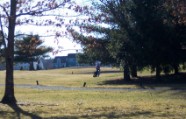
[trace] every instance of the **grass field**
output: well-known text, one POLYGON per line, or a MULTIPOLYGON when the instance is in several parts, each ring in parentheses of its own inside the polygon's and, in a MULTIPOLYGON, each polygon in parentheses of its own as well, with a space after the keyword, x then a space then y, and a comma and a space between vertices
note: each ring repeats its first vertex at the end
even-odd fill
MULTIPOLYGON (((102 71, 101 76, 96 78, 92 78, 92 72, 96 69, 92 68, 68 68, 52 70, 40 71, 15 71, 14 75, 15 79, 15 84, 29 84, 36 85, 36 80, 38 80, 40 85, 49 86, 81 87, 82 87, 84 81, 88 84, 86 88, 112 88, 137 89, 135 90, 106 91, 100 90, 95 91, 93 90, 45 90, 33 89, 27 88, 15 87, 15 95, 18 102, 17 106, 5 105, 0 103, 0 118, 5 119, 36 119, 42 118, 51 119, 49 118, 58 119, 93 119, 97 118, 102 119, 147 119, 151 118, 156 119, 186 119, 186 90, 180 90, 181 88, 185 89, 186 84, 180 84, 152 85, 146 85, 146 87, 162 87, 162 89, 156 90, 151 90, 147 89, 143 90, 137 85, 133 84, 113 84, 105 83, 103 82, 117 80, 122 78, 123 74, 118 69, 105 67, 101 69, 102 71), (171 87, 178 88, 179 90, 172 90, 174 89, 171 87)), ((0 71, 0 84, 4 84, 5 71, 0 71)), ((2 98, 4 91, 4 86, 0 86, 0 98, 2 98)), ((150 73, 146 72, 139 75, 151 75, 150 73)))

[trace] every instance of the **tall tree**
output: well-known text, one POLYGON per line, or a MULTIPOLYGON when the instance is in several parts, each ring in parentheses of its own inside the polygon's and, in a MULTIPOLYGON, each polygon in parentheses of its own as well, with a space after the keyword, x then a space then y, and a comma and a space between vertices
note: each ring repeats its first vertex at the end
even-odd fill
POLYGON ((9 1, 11 2, 10 7, 10 14, 7 13, 8 23, 9 21, 8 28, 8 42, 6 50, 6 59, 5 57, 6 63, 6 79, 5 84, 6 82, 5 88, 6 86, 5 90, 5 93, 3 98, 1 102, 4 103, 15 103, 16 101, 14 94, 14 89, 13 72, 13 67, 14 51, 14 35, 16 20, 16 8, 17 2, 18 1, 14 0, 9 1))
MULTIPOLYGON (((93 35, 91 35, 91 39, 88 35, 89 40, 100 41, 102 41, 99 39, 101 39, 107 43, 101 47, 105 47, 106 52, 108 53, 108 57, 110 57, 114 59, 118 62, 122 64, 124 68, 124 78, 127 82, 130 78, 129 67, 133 65, 135 61, 134 54, 131 53, 136 49, 132 46, 136 45, 129 39, 131 39, 135 36, 133 27, 134 23, 132 21, 131 23, 131 18, 129 14, 129 7, 127 7, 132 5, 132 3, 125 1, 113 0, 109 1, 101 0, 100 1, 101 4, 95 4, 96 10, 96 12, 91 12, 87 12, 91 17, 92 18, 88 19, 88 23, 84 22, 83 25, 81 23, 80 28, 82 29, 81 34, 84 31, 90 34, 96 33, 93 35), (93 23, 94 21, 94 25, 92 25, 93 23)), ((74 40, 83 39, 83 37, 75 37, 74 40)), ((101 55, 104 57, 105 55, 106 54, 101 55)), ((83 44, 86 45, 87 47, 87 44, 83 44)), ((85 38, 84 41, 86 41, 85 38)))
POLYGON ((80 22, 79 26, 81 30, 80 31, 81 37, 75 37, 75 40, 82 39, 86 41, 87 34, 91 34, 90 40, 94 39, 96 42, 100 36, 107 42, 106 49, 109 53, 109 55, 116 59, 123 64, 124 68, 124 79, 129 81, 130 77, 130 69, 136 76, 136 66, 141 67, 149 66, 156 71, 156 75, 157 79, 159 79, 161 71, 167 67, 173 67, 176 72, 179 63, 184 61, 183 48, 183 40, 185 36, 184 33, 185 26, 181 25, 184 20, 180 18, 180 12, 176 12, 179 8, 173 0, 140 0, 99 0, 99 3, 95 3, 96 10, 90 10, 84 13, 91 17, 87 21, 80 22), (81 35, 85 36, 86 38, 82 37, 81 35), (93 34, 96 32, 98 34, 93 34))
MULTIPOLYGON (((83 48, 84 53, 78 56, 80 56, 79 58, 87 57, 90 61, 87 61, 92 64, 93 63, 98 60, 102 62, 102 64, 114 63, 114 60, 110 55, 108 51, 106 45, 107 47, 108 41, 103 38, 98 38, 94 36, 90 35, 91 36, 85 36, 80 33, 76 31, 71 29, 72 30, 68 30, 70 31, 72 36, 76 42, 81 44, 83 48)), ((92 29, 92 31, 95 30, 95 31, 99 29, 98 27, 94 26, 90 26, 88 27, 92 29), (92 28, 93 27, 95 28, 92 28)), ((86 28, 89 26, 84 26, 86 30, 86 28)))
POLYGON ((37 61, 39 58, 43 56, 47 53, 52 51, 53 49, 50 47, 48 47, 41 45, 45 42, 41 40, 38 35, 32 35, 30 36, 25 37, 21 40, 16 40, 15 43, 15 61, 18 62, 25 62, 30 63, 30 69, 33 70, 32 65, 33 65, 33 61, 37 61))
POLYGON ((38 35, 33 35, 25 37, 24 38, 20 40, 16 40, 15 43, 15 61, 20 62, 32 62, 38 60, 39 57, 43 56, 47 53, 52 51, 52 48, 50 47, 48 47, 41 45, 45 42, 43 41, 42 41, 38 35))
MULTIPOLYGON (((5 104, 12 103, 16 103, 16 99, 14 93, 14 81, 13 72, 14 52, 14 47, 15 29, 16 25, 23 25, 27 24, 28 25, 32 25, 34 24, 40 26, 47 26, 52 25, 56 27, 61 27, 64 23, 64 15, 62 11, 57 11, 53 12, 51 11, 69 8, 74 9, 78 7, 72 5, 73 3, 69 0, 56 1, 54 0, 33 1, 27 0, 10 0, 9 2, 5 1, 0 1, 0 7, 1 11, 3 11, 0 18, 2 19, 3 29, 8 28, 8 30, 6 30, 8 35, 7 40, 5 37, 6 53, 5 59, 6 61, 6 73, 5 90, 4 95, 1 101, 3 103, 7 103, 5 104), (42 19, 38 19, 36 18, 41 18, 43 15, 42 19), (28 17, 31 16, 33 17, 28 17)), ((56 32, 55 34, 57 38, 63 34, 61 32, 56 32)), ((5 33, 6 32, 2 33, 5 34, 5 33)))
MULTIPOLYGON (((144 61, 146 61, 146 65, 148 65, 152 67, 152 69, 156 69, 156 75, 158 79, 160 76, 160 74, 163 69, 168 69, 165 67, 169 66, 170 67, 174 67, 176 73, 178 68, 179 62, 180 64, 182 59, 183 61, 181 46, 182 38, 179 36, 183 36, 183 32, 180 31, 184 31, 180 26, 179 12, 177 12, 178 7, 175 3, 174 1, 170 0, 165 1, 161 0, 154 1, 152 0, 144 0, 140 1, 136 0, 133 0, 136 6, 131 12, 134 17, 136 21, 136 26, 142 37, 143 42, 141 42, 143 45, 143 54, 145 57, 144 61)), ((179 1, 176 3, 179 4, 179 1)))

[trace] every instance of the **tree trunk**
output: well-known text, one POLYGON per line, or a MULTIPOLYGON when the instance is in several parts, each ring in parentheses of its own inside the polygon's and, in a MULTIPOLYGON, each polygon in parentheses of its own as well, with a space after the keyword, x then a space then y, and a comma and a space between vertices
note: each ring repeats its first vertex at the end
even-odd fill
POLYGON ((11 0, 10 3, 11 1, 11 6, 9 19, 8 36, 8 44, 6 50, 6 76, 4 97, 3 97, 1 102, 5 104, 15 104, 16 102, 16 100, 14 94, 14 84, 13 69, 14 53, 14 33, 15 29, 16 13, 16 0, 11 0))
POLYGON ((137 66, 136 65, 132 65, 131 68, 131 76, 133 77, 137 77, 137 66))
POLYGON ((124 66, 124 81, 128 81, 126 82, 130 81, 130 74, 129 67, 127 63, 125 63, 124 66))
POLYGON ((6 79, 5 83, 6 82, 5 86, 5 90, 4 97, 3 97, 1 102, 5 104, 15 104, 16 102, 16 100, 14 94, 14 87, 13 72, 13 58, 6 58, 6 79))
POLYGON ((178 64, 174 64, 173 66, 174 70, 174 74, 176 75, 179 74, 179 68, 178 64))
POLYGON ((160 80, 160 74, 161 72, 160 65, 157 65, 156 68, 156 79, 159 80, 160 80))
POLYGON ((34 66, 33 62, 30 62, 29 70, 31 71, 35 70, 34 67, 34 66))

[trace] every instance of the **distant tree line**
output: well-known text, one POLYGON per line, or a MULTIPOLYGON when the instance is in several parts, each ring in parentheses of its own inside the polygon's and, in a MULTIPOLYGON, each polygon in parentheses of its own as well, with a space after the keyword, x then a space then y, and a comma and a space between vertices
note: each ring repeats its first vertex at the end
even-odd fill
POLYGON ((99 2, 93 2, 94 11, 90 6, 90 10, 84 11, 84 14, 90 17, 82 22, 81 21, 75 24, 80 27, 80 31, 75 30, 73 27, 68 30, 71 32, 72 36, 76 42, 81 43, 84 49, 84 54, 79 55, 80 59, 85 59, 91 61, 98 59, 105 63, 117 63, 123 66, 124 72, 124 80, 129 81, 130 79, 130 75, 137 78, 137 70, 147 67, 156 72, 156 78, 160 80, 160 73, 163 72, 166 74, 170 73, 172 70, 176 74, 178 74, 180 69, 185 65, 186 59, 186 2, 183 0, 173 1, 175 0, 99 0, 99 2))

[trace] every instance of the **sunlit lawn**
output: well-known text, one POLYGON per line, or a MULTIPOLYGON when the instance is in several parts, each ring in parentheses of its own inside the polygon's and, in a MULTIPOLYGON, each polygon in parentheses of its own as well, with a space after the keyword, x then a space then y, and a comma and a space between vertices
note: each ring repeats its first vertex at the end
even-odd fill
MULTIPOLYGON (((15 71, 14 74, 15 80, 15 84, 31 84, 36 85, 36 81, 39 81, 40 86, 41 85, 45 85, 49 86, 54 85, 54 86, 59 85, 57 86, 78 87, 82 87, 83 83, 86 82, 88 87, 112 87, 112 85, 99 85, 102 81, 116 79, 121 79, 123 76, 122 72, 118 69, 114 68, 110 68, 106 67, 101 68, 101 71, 104 73, 101 73, 100 77, 96 77, 96 78, 93 77, 93 73, 95 70, 95 68, 94 67, 90 67, 88 68, 67 68, 51 70, 30 71, 15 71)), ((3 83, 4 83, 5 71, 0 71, 0 84, 3 83)), ((123 85, 122 87, 129 87, 124 85, 123 85)), ((121 87, 121 85, 118 85, 118 87, 121 87)), ((130 88, 132 86, 131 84, 130 88)))
MULTIPOLYGON (((13 108, 4 104, 0 104, 0 118, 5 119, 12 119, 16 118, 27 119, 36 118, 77 119, 93 119, 97 118, 102 119, 134 119, 147 119, 151 118, 156 119, 182 119, 186 118, 186 90, 172 90, 168 89, 154 90, 135 90, 113 91, 101 91, 85 90, 81 91, 47 90, 43 90, 31 89, 16 87, 15 90, 15 95, 18 102, 18 108, 13 108)), ((105 85, 101 82, 108 80, 118 79, 122 78, 122 72, 118 72, 118 69, 106 68, 102 68, 103 72, 100 77, 94 78, 92 76, 92 72, 96 69, 92 68, 67 68, 65 69, 52 70, 42 71, 15 71, 15 84, 31 84, 36 85, 36 80, 38 80, 41 85, 48 85, 46 86, 54 85, 72 87, 82 87, 83 82, 87 82, 87 88, 91 87, 124 88, 138 88, 134 85, 105 85), (111 70, 115 73, 110 73, 111 70)), ((4 71, 0 71, 0 84, 4 84, 4 71)), ((0 98, 2 98, 4 91, 4 87, 0 85, 0 98)))

